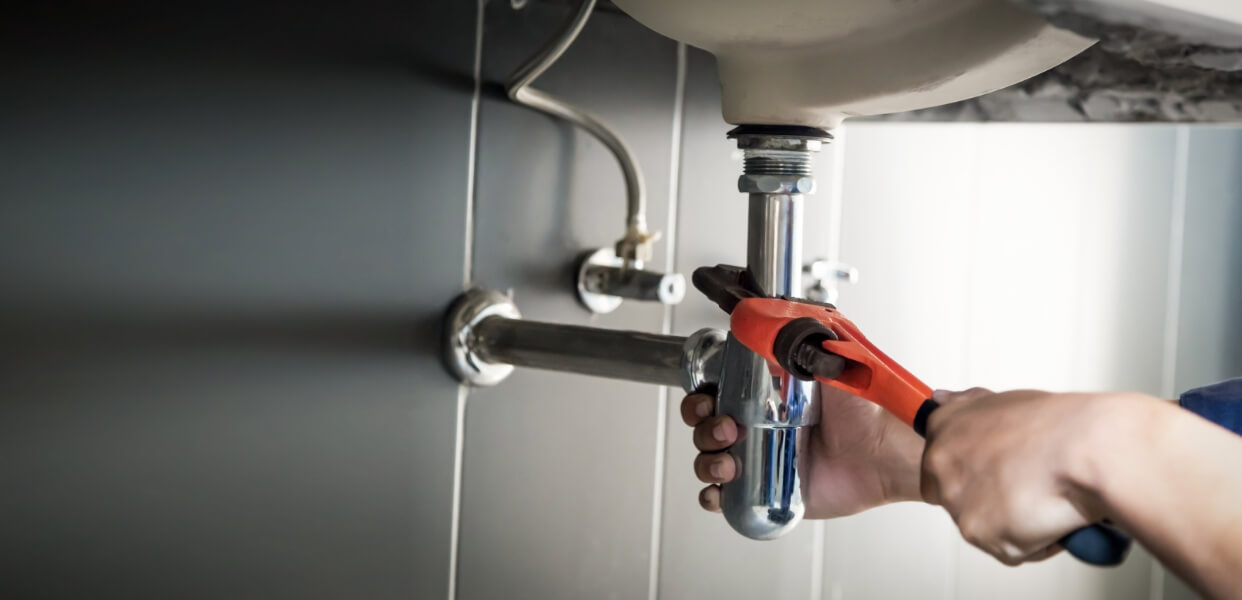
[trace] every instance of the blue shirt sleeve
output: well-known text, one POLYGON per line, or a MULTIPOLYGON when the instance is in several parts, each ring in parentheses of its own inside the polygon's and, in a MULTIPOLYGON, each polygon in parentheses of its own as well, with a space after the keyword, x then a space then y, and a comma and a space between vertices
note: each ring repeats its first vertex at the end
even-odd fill
POLYGON ((1242 436, 1242 377, 1209 386, 1190 390, 1182 395, 1179 403, 1183 408, 1226 428, 1242 436))

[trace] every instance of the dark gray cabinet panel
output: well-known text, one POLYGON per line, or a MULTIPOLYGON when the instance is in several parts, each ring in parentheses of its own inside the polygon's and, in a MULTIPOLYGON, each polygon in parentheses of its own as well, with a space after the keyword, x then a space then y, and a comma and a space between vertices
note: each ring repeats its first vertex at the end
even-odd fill
POLYGON ((457 386, 441 373, 434 353, 440 313, 463 280, 475 18, 473 2, 369 2, 284 5, 194 2, 55 5, 8 12, 2 26, 4 91, 0 106, 0 370, 0 595, 7 597, 353 597, 380 598, 445 597, 448 585, 457 386))

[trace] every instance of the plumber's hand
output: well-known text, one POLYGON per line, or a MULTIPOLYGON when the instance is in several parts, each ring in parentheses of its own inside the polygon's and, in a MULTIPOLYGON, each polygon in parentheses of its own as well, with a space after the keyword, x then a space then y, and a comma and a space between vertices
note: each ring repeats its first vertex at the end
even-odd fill
POLYGON ((979 388, 960 393, 937 393, 935 397, 943 405, 930 417, 922 475, 922 493, 927 502, 943 505, 956 522, 964 538, 1008 565, 1044 559, 1059 551, 1056 541, 1071 531, 1103 518, 1101 502, 1085 483, 1092 480, 1090 453, 1109 452, 1108 443, 1098 443, 1112 416, 1125 413, 1130 406, 1117 404, 1134 399, 1112 394, 1053 394, 1035 391, 1017 391, 998 394, 979 388))
MULTIPOLYGON (((807 464, 802 474, 806 493, 807 518, 822 519, 851 515, 886 503, 919 499, 919 466, 924 442, 907 426, 875 404, 828 386, 822 386, 821 424, 814 427, 808 443, 807 464)), ((702 482, 714 484, 703 489, 699 497, 700 503, 706 510, 720 512, 720 486, 715 484, 730 482, 736 475, 736 462, 724 451, 738 439, 738 427, 730 417, 713 415, 715 398, 707 394, 690 394, 681 403, 681 414, 686 424, 694 427, 693 442, 701 452, 694 462, 695 473, 702 482)))

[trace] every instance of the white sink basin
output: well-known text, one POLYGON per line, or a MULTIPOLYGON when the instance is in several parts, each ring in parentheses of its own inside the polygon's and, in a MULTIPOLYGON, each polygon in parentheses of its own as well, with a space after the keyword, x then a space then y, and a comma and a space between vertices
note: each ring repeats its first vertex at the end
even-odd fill
POLYGON ((724 117, 729 123, 803 125, 833 129, 845 117, 879 114, 925 108, 978 96, 1017 83, 1055 66, 1089 47, 1092 41, 1048 25, 1042 18, 1005 0, 613 0, 621 8, 654 31, 717 55, 723 88, 724 117))

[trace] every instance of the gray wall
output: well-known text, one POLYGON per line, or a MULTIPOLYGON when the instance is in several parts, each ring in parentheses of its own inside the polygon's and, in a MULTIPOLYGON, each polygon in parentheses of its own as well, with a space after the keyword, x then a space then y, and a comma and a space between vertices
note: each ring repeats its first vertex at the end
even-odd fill
MULTIPOLYGON (((770 593, 782 598, 1001 597, 1185 597, 1141 552, 1119 571, 1093 571, 1065 559, 1016 570, 1003 569, 963 543, 941 510, 908 504, 803 528, 776 543, 749 542, 697 507, 690 440, 676 411, 679 392, 648 386, 521 370, 494 390, 461 390, 441 371, 435 349, 442 310, 466 284, 511 291, 528 318, 682 334, 726 323, 720 311, 693 294, 677 309, 628 303, 611 316, 591 316, 573 301, 569 266, 580 251, 611 244, 621 231, 623 184, 612 158, 591 137, 504 101, 497 83, 556 27, 569 8, 560 2, 488 3, 437 2, 278 6, 214 4, 36 8, 0 21, 5 94, 0 95, 0 565, 0 597, 738 598, 770 593)), ((1037 385, 1065 389, 1133 389, 1164 394, 1242 372, 1239 306, 1242 132, 1216 129, 870 124, 846 127, 819 159, 821 193, 808 208, 807 256, 840 256, 863 269, 863 281, 842 293, 841 306, 886 349, 938 387, 1037 385)), ((570 52, 538 84, 613 122, 635 149, 647 176, 652 227, 664 232, 654 263, 688 272, 698 265, 744 261, 744 199, 733 190, 739 165, 724 134, 713 60, 645 30, 614 10, 600 10, 570 52)))
MULTIPOLYGON (((653 386, 536 372, 518 372, 500 387, 471 391, 466 405, 458 583, 458 598, 635 598, 647 595, 661 421, 666 392, 653 386)), ((475 284, 510 291, 526 317, 540 320, 659 332, 666 312, 661 306, 632 303, 607 316, 592 317, 573 297, 572 264, 580 251, 611 245, 623 231, 624 187, 616 162, 597 141, 545 116, 493 97, 481 104, 474 265, 475 284)), ((669 182, 672 163, 677 72, 675 44, 615 12, 598 12, 572 50, 537 83, 540 88, 587 107, 625 132, 647 177, 651 228, 669 233, 669 182)), ((483 73, 486 81, 502 81, 558 27, 567 14, 564 6, 535 2, 519 12, 500 2, 488 4, 483 45, 483 73)), ((664 263, 668 246, 660 244, 653 262, 664 263)))
POLYGON ((351 2, 347 3, 50 3, 7 9, 0 25, 3 92, 0 96, 0 567, 0 597, 444 598, 449 587, 457 387, 444 376, 434 356, 440 313, 464 281, 476 11, 470 2, 351 2))

